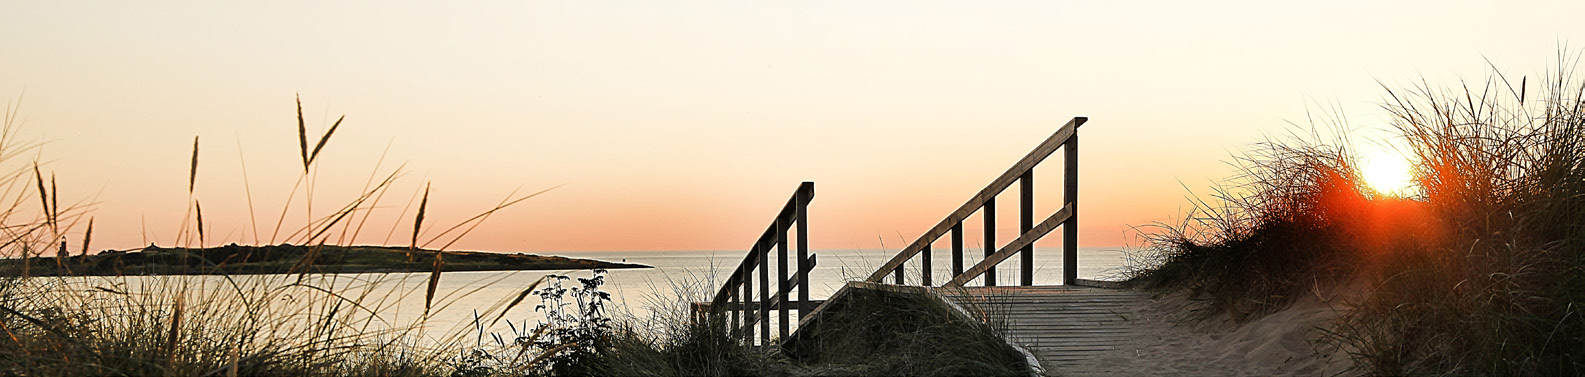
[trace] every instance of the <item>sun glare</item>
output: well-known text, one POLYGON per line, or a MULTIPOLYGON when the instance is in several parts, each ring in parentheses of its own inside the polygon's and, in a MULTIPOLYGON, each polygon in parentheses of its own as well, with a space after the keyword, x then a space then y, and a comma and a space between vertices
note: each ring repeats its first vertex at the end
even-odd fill
POLYGON ((1361 173, 1366 184, 1375 191, 1386 195, 1399 196, 1406 195, 1414 185, 1414 181, 1408 159, 1400 154, 1390 151, 1377 151, 1365 156, 1361 162, 1361 173))

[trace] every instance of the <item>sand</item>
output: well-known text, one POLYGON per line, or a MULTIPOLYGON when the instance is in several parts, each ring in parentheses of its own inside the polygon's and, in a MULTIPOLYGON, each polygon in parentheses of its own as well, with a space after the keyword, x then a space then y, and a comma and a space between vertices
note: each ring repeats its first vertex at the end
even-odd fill
POLYGON ((1321 341, 1324 331, 1338 316, 1343 307, 1340 299, 1309 295, 1287 309, 1241 325, 1222 319, 1195 320, 1188 318, 1187 300, 1179 295, 1152 298, 1149 305, 1121 314, 1128 318, 1137 332, 1119 348, 1073 365, 1048 366, 1046 374, 1066 376, 1116 375, 1139 376, 1274 376, 1281 375, 1330 376, 1359 374, 1349 369, 1354 365, 1347 352, 1321 341))

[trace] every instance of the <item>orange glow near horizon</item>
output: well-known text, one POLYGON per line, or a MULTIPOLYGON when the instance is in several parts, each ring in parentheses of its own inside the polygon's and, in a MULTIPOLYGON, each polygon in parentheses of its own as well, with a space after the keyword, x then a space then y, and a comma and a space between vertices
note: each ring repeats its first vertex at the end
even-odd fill
MULTIPOLYGON (((1337 102, 1354 122, 1377 127, 1382 86, 1483 76, 1492 66, 1521 71, 1553 63, 1559 41, 1585 41, 1585 2, 1488 5, 1433 2, 964 2, 956 1, 772 2, 603 2, 489 1, 454 4, 405 0, 261 3, 172 0, 157 2, 15 2, 0 13, 0 94, 20 116, 6 140, 42 144, 37 150, 6 149, 0 171, 28 173, 35 158, 45 176, 58 176, 60 204, 83 216, 59 235, 77 247, 93 217, 93 250, 172 245, 191 231, 193 201, 201 202, 208 246, 276 241, 358 199, 365 184, 404 166, 396 184, 330 242, 405 245, 411 241, 418 194, 431 184, 423 240, 496 205, 509 193, 559 188, 493 214, 451 249, 526 252, 744 249, 762 232, 801 181, 818 183, 811 213, 811 247, 819 249, 896 249, 928 230, 1075 115, 1090 117, 1081 134, 1080 247, 1139 246, 1136 229, 1184 216, 1193 197, 1235 175, 1230 153, 1311 117, 1306 103, 1337 102), (309 138, 320 136, 343 113, 347 118, 324 147, 311 178, 292 188, 303 172, 295 97, 300 94, 309 138), (193 137, 202 139, 195 191, 187 195, 193 137), (1480 19, 1484 28, 1470 28, 1449 19, 1480 19), (312 180, 312 211, 303 192, 312 180)), ((1036 222, 1055 211, 1063 195, 1061 150, 1036 169, 1036 222)), ((997 239, 1005 243, 1018 232, 1017 186, 1000 195, 997 239)), ((33 212, 37 197, 0 196, 33 212)), ((1369 180, 1394 181, 1401 174, 1385 166, 1369 180)), ((1060 245, 1062 231, 1055 231, 1036 246, 1060 245)))

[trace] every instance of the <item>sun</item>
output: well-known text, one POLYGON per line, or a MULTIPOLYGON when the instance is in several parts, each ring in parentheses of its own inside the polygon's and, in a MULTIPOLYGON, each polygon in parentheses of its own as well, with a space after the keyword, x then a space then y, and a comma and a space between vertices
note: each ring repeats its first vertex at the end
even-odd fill
POLYGON ((1364 156, 1361 161, 1361 172, 1365 184, 1378 193, 1391 196, 1399 196, 1406 195, 1415 185, 1409 160, 1395 151, 1374 151, 1364 156))

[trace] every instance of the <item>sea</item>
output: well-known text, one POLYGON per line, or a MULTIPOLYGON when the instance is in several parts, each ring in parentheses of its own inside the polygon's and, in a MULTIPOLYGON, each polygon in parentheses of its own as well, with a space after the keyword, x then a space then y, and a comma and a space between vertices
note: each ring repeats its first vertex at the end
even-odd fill
MULTIPOLYGON (((544 301, 532 291, 552 286, 558 280, 564 289, 579 286, 578 278, 593 278, 594 271, 563 270, 559 271, 507 271, 445 272, 435 287, 434 298, 427 300, 430 273, 374 273, 313 276, 301 281, 294 275, 81 277, 55 278, 61 289, 73 289, 87 296, 134 295, 147 297, 154 302, 172 302, 157 296, 185 291, 189 302, 225 300, 231 294, 246 291, 256 296, 265 291, 282 306, 344 301, 350 304, 337 310, 365 310, 363 327, 423 327, 422 343, 445 343, 450 335, 475 334, 477 339, 490 339, 493 333, 508 339, 545 321, 544 301), (322 299, 332 292, 339 297, 329 301, 322 299), (567 278, 546 280, 547 275, 567 278)), ((642 264, 653 268, 615 269, 605 272, 600 290, 611 295, 605 309, 610 317, 644 326, 652 321, 675 321, 688 314, 688 303, 706 301, 715 295, 718 285, 745 259, 745 251, 614 251, 543 253, 539 254, 642 264)), ((863 279, 896 254, 896 249, 811 250, 818 263, 809 273, 811 299, 822 300, 850 281, 863 279)), ((1115 248, 1079 248, 1078 278, 1095 280, 1119 280, 1126 272, 1137 249, 1115 248)), ((1033 278, 1036 285, 1062 284, 1061 248, 1036 248, 1033 278)), ((938 285, 949 278, 950 254, 938 249, 932 256, 934 282, 938 285)), ((1015 285, 1020 273, 1016 255, 997 268, 999 285, 1015 285)), ((920 269, 917 257, 905 265, 906 282, 917 285, 920 269)), ((965 267, 974 265, 982 250, 965 250, 965 267)), ((570 298, 565 301, 570 309, 578 304, 570 298)), ((984 279, 975 279, 970 286, 983 284, 984 279)), ((323 308, 307 312, 323 312, 323 308)))

